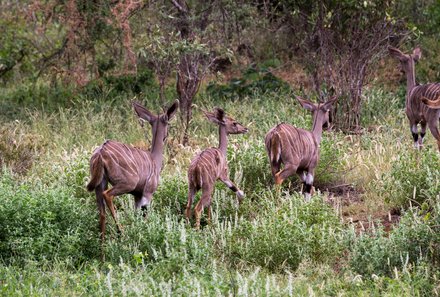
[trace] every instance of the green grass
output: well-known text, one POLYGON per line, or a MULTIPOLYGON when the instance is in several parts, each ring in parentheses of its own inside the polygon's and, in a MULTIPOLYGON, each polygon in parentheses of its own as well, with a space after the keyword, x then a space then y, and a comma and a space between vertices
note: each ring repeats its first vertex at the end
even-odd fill
MULTIPOLYGON (((24 110, 15 109, 1 119, 0 156, 2 170, 0 180, 0 296, 78 295, 179 296, 207 295, 268 296, 428 296, 438 294, 438 272, 440 239, 438 229, 440 223, 438 155, 432 136, 428 133, 425 151, 414 153, 406 119, 397 98, 372 89, 367 95, 364 123, 369 128, 361 135, 346 135, 336 132, 324 132, 321 150, 321 161, 315 179, 318 192, 311 203, 304 203, 297 176, 292 177, 279 192, 274 189, 263 141, 265 133, 282 120, 304 128, 311 127, 311 116, 286 94, 255 94, 236 101, 205 97, 203 93, 197 99, 190 131, 190 146, 184 148, 178 143, 182 133, 178 119, 171 123, 160 184, 146 219, 134 210, 132 196, 125 195, 115 199, 119 218, 125 232, 118 236, 112 217, 107 215, 107 238, 101 248, 98 231, 98 218, 94 195, 84 190, 89 177, 89 158, 94 148, 109 138, 143 147, 150 146, 151 132, 149 127, 141 128, 129 104, 129 98, 106 101, 104 97, 92 99, 86 96, 68 104, 45 110, 31 104, 24 110), (204 119, 200 109, 208 109, 219 106, 250 129, 248 135, 230 135, 228 153, 231 179, 247 194, 240 206, 235 195, 221 183, 217 183, 212 202, 213 222, 209 226, 204 215, 201 230, 197 231, 185 224, 184 213, 187 196, 186 170, 192 157, 203 148, 217 145, 217 127, 204 119), (326 203, 336 192, 328 194, 324 191, 346 184, 353 187, 374 218, 374 211, 402 208, 402 222, 388 234, 379 227, 375 232, 359 233, 351 224, 343 223, 339 210, 326 203), (414 197, 414 187, 417 203, 409 203, 414 197), (105 255, 105 261, 101 261, 101 250, 105 255)), ((155 98, 139 98, 153 111, 161 109, 155 98)), ((15 103, 0 99, 1 106, 15 103)))

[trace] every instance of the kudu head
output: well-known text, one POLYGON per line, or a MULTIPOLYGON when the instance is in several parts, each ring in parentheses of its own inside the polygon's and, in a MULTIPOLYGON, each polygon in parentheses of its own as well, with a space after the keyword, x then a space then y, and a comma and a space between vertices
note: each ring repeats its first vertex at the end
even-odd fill
POLYGON ((154 114, 141 105, 139 102, 135 101, 131 102, 135 111, 139 118, 142 126, 146 120, 152 127, 152 132, 153 138, 152 142, 153 144, 152 149, 153 149, 155 142, 160 140, 164 142, 168 134, 168 125, 169 121, 173 118, 177 111, 178 110, 179 102, 177 99, 172 105, 161 114, 157 115, 154 114))
POLYGON ((229 134, 243 134, 248 132, 248 129, 234 119, 230 117, 225 114, 224 110, 223 110, 219 108, 214 108, 213 112, 203 111, 208 120, 220 126, 225 126, 226 128, 226 133, 229 134))
POLYGON ((401 51, 398 49, 390 46, 388 48, 390 55, 396 58, 400 61, 401 65, 401 71, 408 75, 414 75, 414 65, 421 57, 421 51, 419 47, 415 48, 411 54, 406 54, 401 51))
POLYGON ((328 101, 324 103, 320 103, 316 104, 309 101, 298 96, 295 96, 303 108, 312 112, 313 116, 313 128, 315 128, 315 124, 321 122, 321 127, 324 129, 330 129, 331 125, 330 118, 330 110, 332 106, 337 100, 336 96, 331 97, 328 101))

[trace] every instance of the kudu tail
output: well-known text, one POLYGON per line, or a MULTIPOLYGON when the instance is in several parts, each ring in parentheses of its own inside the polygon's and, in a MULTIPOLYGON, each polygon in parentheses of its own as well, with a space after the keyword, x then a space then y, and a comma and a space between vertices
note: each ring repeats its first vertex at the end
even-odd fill
POLYGON ((87 185, 87 190, 89 191, 93 191, 102 181, 104 174, 104 168, 101 155, 98 151, 98 153, 94 154, 91 159, 90 164, 91 179, 89 183, 87 185))
POLYGON ((269 154, 269 156, 271 163, 278 163, 280 159, 281 155, 281 143, 279 135, 277 133, 273 133, 271 138, 270 139, 267 147, 269 154))

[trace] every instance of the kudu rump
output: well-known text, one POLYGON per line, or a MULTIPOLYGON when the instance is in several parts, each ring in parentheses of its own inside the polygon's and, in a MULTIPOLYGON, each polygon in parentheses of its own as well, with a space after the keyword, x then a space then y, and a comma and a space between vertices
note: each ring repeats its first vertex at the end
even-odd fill
POLYGON ((332 105, 336 100, 336 96, 325 103, 315 104, 296 96, 303 108, 313 112, 313 124, 312 131, 308 131, 285 123, 281 123, 271 129, 265 136, 265 144, 268 155, 273 177, 276 185, 281 185, 284 180, 295 173, 299 175, 304 185, 304 193, 306 201, 310 201, 312 188, 314 179, 314 172, 319 160, 319 147, 323 129, 329 127, 329 111, 332 105), (281 164, 285 167, 281 170, 281 164))
POLYGON ((209 121, 219 125, 219 147, 206 149, 200 153, 191 161, 188 172, 188 179, 189 187, 188 200, 186 210, 186 216, 188 223, 191 216, 191 208, 195 194, 202 188, 202 194, 200 199, 195 208, 196 224, 196 228, 200 229, 200 220, 204 207, 208 207, 208 218, 211 219, 211 208, 210 210, 211 199, 216 180, 219 179, 237 195, 240 201, 244 196, 243 191, 239 190, 233 182, 229 178, 227 159, 227 146, 229 134, 241 134, 246 133, 248 129, 230 117, 226 116, 224 110, 217 108, 212 112, 204 112, 209 121))
POLYGON ((437 99, 440 95, 440 83, 431 83, 420 85, 416 85, 415 76, 415 62, 419 60, 421 56, 421 52, 419 48, 414 49, 413 54, 405 54, 398 49, 397 48, 389 47, 389 51, 392 56, 397 58, 400 61, 402 69, 405 72, 407 80, 406 103, 406 113, 410 123, 410 127, 414 142, 414 146, 417 148, 421 148, 423 144, 423 139, 426 132, 426 126, 428 126, 432 134, 437 141, 438 148, 440 151, 440 133, 438 127, 440 114, 440 110, 430 108, 422 103, 422 98, 426 98, 430 100, 437 99), (418 131, 418 124, 421 124, 420 138, 418 131))
POLYGON ((112 216, 115 221, 119 232, 123 231, 117 219, 113 201, 114 197, 123 194, 129 193, 134 196, 136 209, 142 208, 144 210, 150 204, 153 194, 157 189, 163 158, 164 143, 168 132, 168 124, 175 114, 178 108, 178 101, 174 102, 165 113, 159 115, 155 115, 142 106, 138 102, 133 102, 134 109, 140 120, 149 122, 152 127, 152 143, 150 151, 145 151, 125 144, 110 140, 105 142, 95 150, 90 160, 90 165, 91 179, 87 186, 88 191, 95 191, 100 218, 100 223, 101 239, 104 240, 105 236, 105 204, 109 209, 112 216), (108 182, 114 187, 108 189, 108 182))

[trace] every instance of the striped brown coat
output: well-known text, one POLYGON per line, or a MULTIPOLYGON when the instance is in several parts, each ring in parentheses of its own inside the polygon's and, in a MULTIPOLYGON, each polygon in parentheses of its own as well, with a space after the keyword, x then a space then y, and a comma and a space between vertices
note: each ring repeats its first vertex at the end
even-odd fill
POLYGON ((159 176, 162 166, 164 142, 168 132, 168 124, 175 114, 178 107, 178 100, 164 113, 159 115, 153 114, 137 102, 133 102, 133 106, 140 120, 149 122, 152 126, 153 134, 152 145, 150 151, 145 151, 125 144, 110 140, 105 142, 95 150, 90 160, 90 165, 91 179, 87 186, 88 191, 95 191, 100 218, 101 239, 104 240, 105 234, 105 204, 108 207, 117 225, 119 233, 122 229, 117 220, 116 213, 113 203, 114 197, 124 194, 129 193, 134 196, 136 209, 142 208, 144 211, 150 203, 153 194, 156 190, 159 182, 159 176), (108 183, 112 184, 112 188, 108 189, 108 183))
POLYGON ((389 50, 390 54, 400 60, 402 69, 405 73, 407 78, 406 107, 406 114, 410 123, 410 127, 414 142, 414 146, 417 148, 421 148, 423 144, 423 139, 426 133, 426 127, 428 126, 433 136, 437 141, 439 151, 440 149, 440 135, 438 127, 439 124, 440 110, 430 108, 422 103, 422 98, 426 98, 430 100, 437 99, 440 95, 440 83, 432 83, 421 85, 416 85, 415 76, 415 63, 421 56, 421 52, 419 48, 415 49, 412 54, 405 54, 396 48, 390 47, 389 50), (419 123, 421 127, 419 134, 418 127, 419 123))
POLYGON ((321 104, 315 104, 309 101, 296 97, 303 107, 313 112, 313 126, 311 132, 285 123, 279 124, 270 130, 265 137, 265 144, 268 155, 275 184, 279 185, 288 177, 296 173, 299 175, 304 184, 304 192, 306 200, 310 201, 314 176, 314 172, 319 160, 319 146, 321 139, 323 129, 329 125, 329 111, 336 98, 333 98, 325 103, 321 104), (282 164, 284 164, 284 168, 280 169, 282 164))
POLYGON ((186 216, 188 223, 191 216, 191 208, 195 194, 201 189, 202 195, 195 208, 196 220, 196 228, 200 228, 200 220, 204 207, 208 207, 208 216, 210 221, 211 212, 210 207, 212 194, 217 180, 220 180, 234 192, 236 193, 240 200, 244 197, 244 193, 236 187, 236 186, 229 178, 228 166, 226 158, 227 148, 227 138, 229 134, 240 134, 245 133, 249 130, 230 117, 226 116, 222 109, 217 108, 212 112, 204 112, 209 121, 219 124, 219 147, 206 149, 197 155, 191 162, 188 171, 188 184, 189 188, 188 197, 188 201, 186 211, 186 216))

